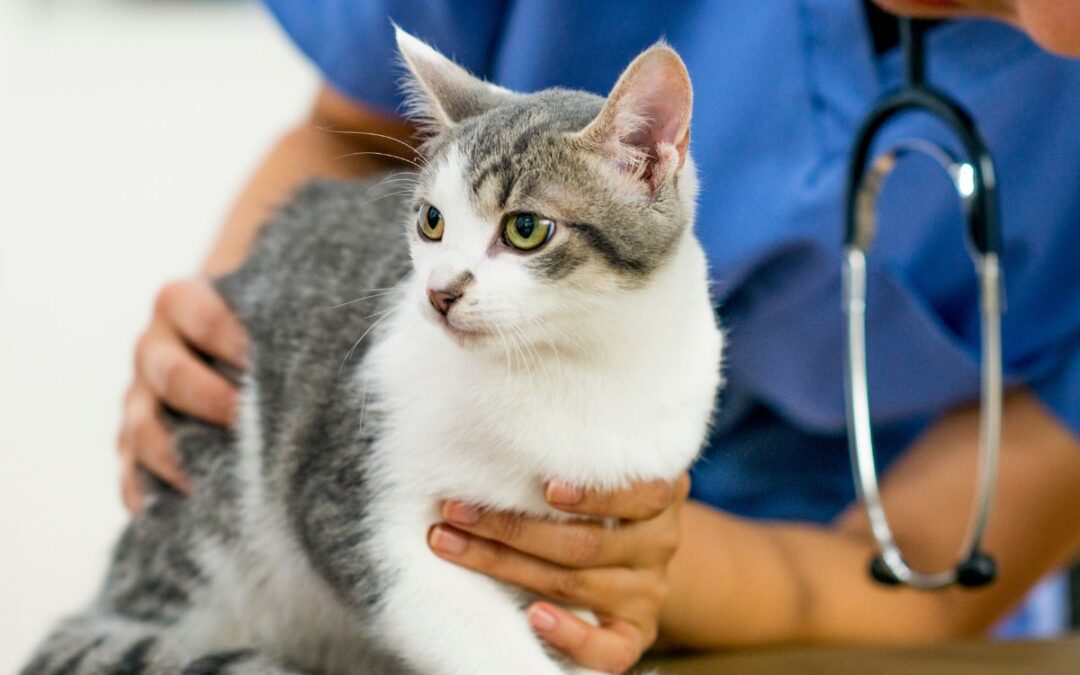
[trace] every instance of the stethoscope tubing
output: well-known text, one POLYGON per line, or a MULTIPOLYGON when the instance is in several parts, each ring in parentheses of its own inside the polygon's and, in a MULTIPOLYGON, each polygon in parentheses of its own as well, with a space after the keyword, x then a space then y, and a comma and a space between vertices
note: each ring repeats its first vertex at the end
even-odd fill
POLYGON ((885 584, 905 584, 922 589, 940 589, 956 583, 970 587, 985 585, 996 577, 996 564, 981 548, 996 487, 1002 417, 1003 382, 1001 336, 1002 283, 999 259, 1001 240, 994 162, 970 115, 959 105, 924 83, 921 26, 904 19, 901 29, 906 58, 906 87, 879 101, 856 135, 849 167, 845 211, 846 220, 842 266, 843 309, 846 316, 845 365, 845 394, 849 447, 857 494, 866 508, 872 532, 880 554, 871 561, 871 577, 885 584), (915 152, 930 156, 948 172, 960 198, 967 225, 967 236, 979 281, 981 342, 979 454, 973 515, 956 564, 948 569, 930 573, 908 565, 895 539, 882 502, 873 447, 866 349, 867 255, 877 227, 876 204, 883 183, 904 154, 915 152), (969 160, 957 161, 948 151, 928 141, 902 141, 868 163, 876 137, 889 121, 912 110, 925 112, 947 125, 959 140, 969 160))

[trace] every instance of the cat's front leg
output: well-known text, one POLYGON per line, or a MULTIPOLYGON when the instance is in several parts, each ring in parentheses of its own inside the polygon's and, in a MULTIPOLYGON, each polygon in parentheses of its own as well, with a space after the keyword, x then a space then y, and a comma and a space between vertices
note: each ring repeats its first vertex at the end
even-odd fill
POLYGON ((566 671, 549 656, 529 627, 518 594, 492 579, 441 560, 428 549, 425 540, 427 528, 426 523, 387 535, 385 551, 392 556, 388 561, 396 568, 388 575, 393 581, 382 597, 378 621, 380 634, 385 636, 392 650, 402 656, 418 672, 439 675, 563 675, 566 671))

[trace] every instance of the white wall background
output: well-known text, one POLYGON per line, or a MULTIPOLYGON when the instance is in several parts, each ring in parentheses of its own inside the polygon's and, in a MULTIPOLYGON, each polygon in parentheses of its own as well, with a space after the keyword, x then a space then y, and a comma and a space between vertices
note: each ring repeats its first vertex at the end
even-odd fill
POLYGON ((59 2, 0 0, 0 673, 14 672, 53 621, 87 601, 101 581, 109 549, 125 518, 119 500, 114 442, 122 395, 129 377, 132 344, 146 319, 154 290, 165 280, 193 271, 243 179, 278 133, 302 115, 315 89, 315 77, 260 6, 246 2, 59 2))

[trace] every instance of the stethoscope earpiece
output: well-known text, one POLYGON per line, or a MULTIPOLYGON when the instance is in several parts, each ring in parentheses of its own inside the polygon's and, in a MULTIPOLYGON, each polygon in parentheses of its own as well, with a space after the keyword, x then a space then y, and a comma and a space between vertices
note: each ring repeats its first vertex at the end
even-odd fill
POLYGON ((870 562, 869 571, 871 577, 880 584, 888 586, 899 586, 903 583, 893 572, 884 559, 882 555, 875 555, 870 562))
MULTIPOLYGON (((955 583, 966 588, 978 588, 992 583, 997 578, 997 566, 994 559, 981 551, 976 551, 956 567, 955 583)), ((903 583, 886 562, 883 555, 875 555, 871 560, 869 566, 869 573, 872 579, 885 586, 901 586, 903 583)))
POLYGON ((997 578, 997 566, 994 559, 981 551, 974 551, 971 556, 957 567, 957 576, 956 581, 959 585, 969 588, 978 588, 989 584, 997 578))

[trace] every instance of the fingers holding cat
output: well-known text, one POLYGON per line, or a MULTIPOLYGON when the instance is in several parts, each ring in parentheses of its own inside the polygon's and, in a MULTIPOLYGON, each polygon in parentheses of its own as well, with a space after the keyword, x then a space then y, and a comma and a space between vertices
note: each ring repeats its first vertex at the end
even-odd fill
POLYGON ((647 639, 633 623, 619 618, 601 617, 599 627, 594 626, 568 610, 545 602, 533 603, 528 611, 530 626, 552 646, 567 655, 575 662, 591 670, 613 673, 624 673, 634 666, 655 639, 655 631, 652 639, 647 639))
POLYGON ((152 390, 145 384, 136 379, 129 389, 124 402, 122 426, 117 441, 121 462, 121 493, 124 505, 132 514, 141 508, 142 492, 139 471, 143 468, 171 484, 186 492, 189 488, 186 477, 181 470, 178 459, 172 449, 170 434, 161 420, 159 403, 152 390))
POLYGON ((576 514, 619 521, 614 527, 595 520, 563 522, 522 517, 516 514, 483 511, 454 500, 443 504, 444 522, 431 529, 428 542, 439 557, 568 605, 588 608, 600 617, 600 626, 589 624, 571 612, 545 602, 534 603, 527 612, 535 632, 582 666, 607 672, 622 672, 631 666, 656 639, 659 612, 667 591, 667 565, 678 545, 680 509, 689 491, 689 479, 685 474, 673 485, 662 482, 639 483, 624 490, 605 493, 584 491, 553 482, 544 492, 551 506, 576 514))
POLYGON ((601 518, 614 518, 633 521, 650 520, 662 514, 674 503, 684 501, 689 491, 689 477, 685 473, 674 483, 658 480, 639 482, 625 489, 612 491, 587 490, 559 481, 550 481, 545 488, 545 499, 553 507, 573 514, 601 518))
POLYGON ((220 425, 230 425, 235 417, 237 398, 235 387, 203 361, 198 354, 203 354, 243 368, 247 349, 246 332, 207 280, 192 279, 167 283, 157 295, 151 322, 136 345, 134 380, 125 398, 123 420, 118 442, 122 463, 122 493, 125 505, 131 512, 138 509, 141 498, 138 470, 142 468, 183 491, 189 487, 172 448, 171 438, 159 415, 165 407, 220 425))
POLYGON ((578 569, 619 566, 645 567, 666 562, 671 556, 677 544, 677 509, 668 506, 675 506, 674 489, 666 489, 669 503, 656 510, 642 511, 646 515, 636 520, 614 515, 619 511, 612 510, 607 518, 618 518, 622 523, 612 528, 597 520, 585 520, 566 522, 527 518, 515 513, 483 511, 462 502, 448 501, 443 504, 442 513, 446 523, 461 531, 490 542, 499 543, 512 549, 564 567, 578 569))

